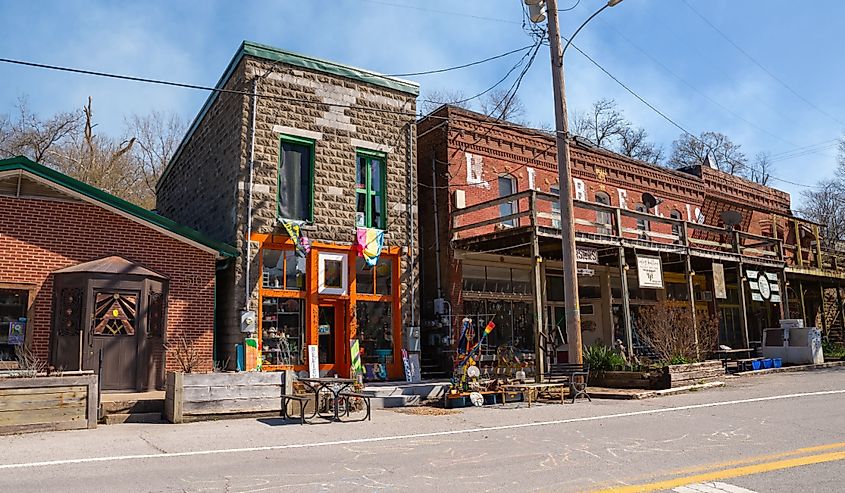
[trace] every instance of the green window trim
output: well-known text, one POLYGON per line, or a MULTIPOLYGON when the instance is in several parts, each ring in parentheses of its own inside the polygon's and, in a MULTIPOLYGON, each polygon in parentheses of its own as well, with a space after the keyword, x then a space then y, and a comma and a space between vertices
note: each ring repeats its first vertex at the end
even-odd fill
POLYGON ((387 219, 387 204, 386 195, 387 181, 386 177, 387 173, 387 153, 358 148, 356 151, 356 173, 355 180, 356 214, 364 212, 364 225, 358 224, 356 215, 356 225, 360 227, 369 227, 381 229, 386 229, 387 219), (373 185, 372 166, 373 161, 378 161, 381 165, 381 172, 378 178, 380 182, 379 190, 375 190, 373 185), (364 188, 358 187, 358 162, 363 158, 366 171, 364 188), (374 221, 373 200, 374 196, 380 198, 380 210, 378 211, 379 220, 377 225, 374 221), (364 205, 365 211, 358 211, 358 199, 361 194, 365 195, 364 205))
POLYGON ((291 219, 282 217, 281 204, 281 189, 283 157, 282 147, 285 143, 304 146, 308 147, 310 151, 309 186, 310 192, 306 222, 310 224, 314 223, 314 196, 315 174, 315 159, 316 143, 314 140, 291 135, 281 134, 279 140, 279 154, 277 166, 277 178, 276 209, 277 217, 284 219, 291 219))

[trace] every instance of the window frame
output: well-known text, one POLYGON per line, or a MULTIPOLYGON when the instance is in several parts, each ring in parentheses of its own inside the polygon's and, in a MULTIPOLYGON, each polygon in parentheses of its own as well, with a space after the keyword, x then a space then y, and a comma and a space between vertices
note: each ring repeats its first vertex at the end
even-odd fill
POLYGON ((303 220, 298 218, 283 218, 281 212, 281 185, 283 158, 284 154, 281 148, 285 143, 309 147, 310 151, 309 175, 309 180, 310 194, 308 202, 308 216, 305 222, 310 224, 314 224, 314 206, 315 168, 316 140, 285 134, 279 135, 279 154, 277 164, 277 180, 276 201, 276 214, 278 218, 290 220, 303 220))
POLYGON ((355 187, 356 213, 356 226, 386 230, 387 220, 387 199, 386 195, 387 183, 387 154, 382 152, 374 151, 367 149, 357 148, 355 166, 356 166, 355 187), (371 162, 375 159, 381 161, 382 165, 382 171, 380 179, 381 183, 380 191, 376 192, 373 188, 372 177, 372 167, 371 162), (365 225, 361 226, 357 224, 357 203, 359 194, 363 194, 366 196, 365 205, 365 225), (372 197, 379 196, 381 199, 381 224, 373 225, 372 197), (358 188, 357 177, 358 160, 363 157, 366 164, 365 189, 358 188))
MULTIPOLYGON (((498 198, 503 198, 518 193, 518 182, 515 176, 509 173, 505 173, 497 177, 497 184, 498 198), (502 194, 501 185, 501 180, 508 180, 511 185, 511 193, 504 195, 502 194)), ((518 211, 518 201, 513 200, 511 201, 499 204, 499 216, 503 217, 514 214, 518 211), (507 214, 502 213, 506 207, 510 207, 510 212, 507 214)), ((501 224, 510 227, 518 226, 518 219, 509 219, 501 222, 501 224)))

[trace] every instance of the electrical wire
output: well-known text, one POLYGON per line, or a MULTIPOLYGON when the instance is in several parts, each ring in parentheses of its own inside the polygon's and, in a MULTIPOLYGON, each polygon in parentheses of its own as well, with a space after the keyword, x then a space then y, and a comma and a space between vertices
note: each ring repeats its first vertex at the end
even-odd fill
POLYGON ((532 48, 534 45, 529 45, 509 51, 504 53, 480 60, 464 64, 446 68, 419 72, 394 74, 389 74, 383 76, 387 77, 403 77, 436 74, 466 68, 502 58, 512 54, 532 48))
POLYGON ((570 7, 563 9, 558 9, 558 12, 565 12, 570 11, 574 9, 579 5, 581 0, 576 0, 575 4, 570 7))

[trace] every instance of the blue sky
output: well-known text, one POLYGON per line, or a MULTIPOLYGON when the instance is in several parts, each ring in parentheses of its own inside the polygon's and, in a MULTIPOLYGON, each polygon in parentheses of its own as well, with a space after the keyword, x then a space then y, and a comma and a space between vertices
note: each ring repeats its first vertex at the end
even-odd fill
MULTIPOLYGON (((416 72, 469 62, 531 44, 521 25, 521 0, 332 0, 113 2, 75 0, 60 2, 0 2, 0 18, 15 29, 0 39, 0 57, 12 58, 213 86, 241 41, 247 39, 386 73, 416 72)), ((845 2, 822 0, 801 3, 769 0, 686 0, 735 43, 799 96, 762 70, 679 0, 627 0, 599 16, 579 35, 576 44, 637 93, 693 133, 710 130, 727 133, 749 157, 762 150, 774 154, 777 178, 808 185, 834 174, 837 150, 826 146, 845 132, 845 100, 841 95, 845 70, 838 53, 845 2), (781 159, 796 148, 824 143, 820 151, 789 159, 781 159)), ((26 95, 32 108, 42 115, 81 107, 90 94, 100 132, 121 134, 124 116, 156 110, 175 112, 190 121, 207 95, 198 91, 102 79, 0 64, 0 112, 10 112, 19 96, 26 95)), ((572 49, 566 56, 567 92, 570 109, 586 109, 596 98, 615 98, 629 120, 646 129, 667 150, 680 131, 642 104, 572 49)), ((499 80, 517 59, 517 55, 465 70, 412 78, 421 84, 423 92, 456 88, 472 96, 499 80)), ((532 123, 552 123, 553 115, 548 50, 542 50, 519 90, 532 123)), ((567 35, 603 3, 598 0, 582 0, 573 10, 561 13, 562 34, 567 35)), ((776 180, 772 184, 791 193, 796 206, 802 186, 776 180)), ((570 7, 577 0, 561 0, 560 8, 570 7)))

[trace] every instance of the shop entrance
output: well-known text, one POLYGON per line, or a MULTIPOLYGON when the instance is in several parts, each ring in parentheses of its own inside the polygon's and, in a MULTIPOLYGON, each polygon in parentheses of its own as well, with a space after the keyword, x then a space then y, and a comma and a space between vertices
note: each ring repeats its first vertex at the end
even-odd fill
POLYGON ((318 339, 318 352, 321 371, 333 372, 342 377, 348 376, 349 366, 345 341, 348 339, 348 328, 345 313, 345 303, 339 299, 338 301, 321 301, 318 308, 318 323, 317 327, 318 339))

